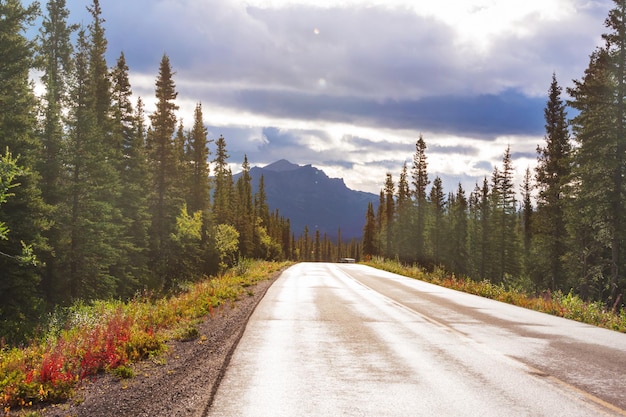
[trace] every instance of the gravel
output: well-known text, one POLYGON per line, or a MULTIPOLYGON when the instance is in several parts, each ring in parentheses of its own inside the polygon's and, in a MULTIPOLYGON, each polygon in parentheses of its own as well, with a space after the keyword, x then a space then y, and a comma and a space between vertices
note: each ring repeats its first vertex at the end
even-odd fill
POLYGON ((137 363, 132 366, 135 376, 129 379, 120 379, 108 374, 103 374, 91 380, 83 381, 77 389, 73 398, 64 403, 49 405, 38 411, 44 417, 74 417, 149 416, 153 417, 168 416, 203 417, 207 412, 231 356, 255 307, 280 273, 276 273, 272 278, 247 289, 251 295, 247 295, 232 305, 219 308, 212 317, 208 317, 198 326, 199 337, 190 341, 169 341, 167 353, 158 358, 137 363))

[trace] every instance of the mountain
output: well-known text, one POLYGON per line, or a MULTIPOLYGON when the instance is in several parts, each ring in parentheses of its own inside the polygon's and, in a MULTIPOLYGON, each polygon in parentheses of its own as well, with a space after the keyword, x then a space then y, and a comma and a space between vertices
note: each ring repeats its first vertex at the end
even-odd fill
MULTIPOLYGON (((352 190, 347 187, 342 179, 336 178, 329 178, 323 171, 308 165, 300 166, 283 159, 261 168, 253 167, 250 171, 254 193, 258 188, 259 178, 263 175, 268 206, 273 210, 278 209, 281 216, 290 219, 292 232, 297 236, 303 233, 305 226, 308 226, 310 238, 314 238, 316 229, 320 231, 321 237, 325 233, 333 240, 337 238, 337 233, 340 228, 343 239, 361 238, 368 204, 371 200, 377 207, 379 197, 375 194, 352 190)), ((240 174, 236 174, 234 180, 236 181, 240 174)))

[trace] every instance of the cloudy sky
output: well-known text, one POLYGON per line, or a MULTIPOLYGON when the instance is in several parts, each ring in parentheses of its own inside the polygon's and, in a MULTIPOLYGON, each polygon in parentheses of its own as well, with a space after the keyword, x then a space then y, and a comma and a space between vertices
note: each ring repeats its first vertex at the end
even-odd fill
MULTIPOLYGON (((612 0, 258 0, 101 0, 109 44, 108 59, 111 66, 123 50, 130 68, 133 91, 145 101, 149 112, 154 106, 154 85, 163 53, 170 57, 179 94, 180 118, 191 128, 193 107, 200 101, 211 139, 224 134, 235 172, 246 154, 252 165, 262 166, 283 158, 298 164, 312 164, 333 177, 342 177, 350 188, 379 193, 387 171, 396 179, 405 160, 411 162, 420 133, 426 141, 430 177, 441 176, 446 191, 454 191, 460 181, 468 193, 500 163, 505 148, 510 145, 520 180, 526 168, 535 166, 537 144, 543 144, 544 126, 543 112, 553 71, 564 88, 583 75, 590 54, 601 41, 606 16, 613 4, 612 0)), ((84 7, 91 0, 68 0, 72 22, 90 23, 84 7)))

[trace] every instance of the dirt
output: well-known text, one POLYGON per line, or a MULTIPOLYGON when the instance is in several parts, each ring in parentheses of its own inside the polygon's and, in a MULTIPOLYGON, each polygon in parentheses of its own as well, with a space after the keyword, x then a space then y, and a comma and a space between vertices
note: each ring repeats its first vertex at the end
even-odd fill
POLYGON ((82 382, 73 397, 65 403, 46 406, 38 412, 45 417, 73 417, 168 416, 203 417, 207 412, 231 356, 255 307, 278 276, 279 272, 269 280, 261 282, 249 288, 251 295, 246 295, 232 305, 217 309, 212 317, 207 317, 199 327, 199 337, 190 341, 168 341, 168 352, 157 358, 140 362, 132 365, 135 377, 127 379, 120 379, 108 374, 103 374, 94 379, 82 382))

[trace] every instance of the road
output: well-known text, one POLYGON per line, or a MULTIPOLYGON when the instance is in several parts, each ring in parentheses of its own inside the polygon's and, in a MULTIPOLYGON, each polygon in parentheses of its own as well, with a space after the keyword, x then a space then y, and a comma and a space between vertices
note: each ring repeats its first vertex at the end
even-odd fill
POLYGON ((626 335, 455 291, 355 264, 300 263, 286 270, 269 290, 253 314, 227 369, 209 410, 209 416, 479 416, 483 417, 522 416, 626 416, 626 335))

